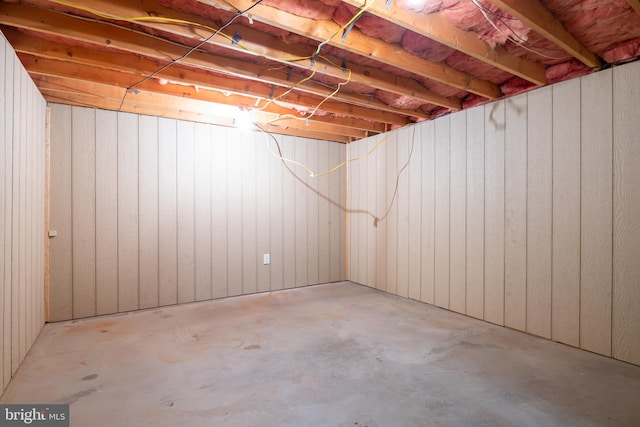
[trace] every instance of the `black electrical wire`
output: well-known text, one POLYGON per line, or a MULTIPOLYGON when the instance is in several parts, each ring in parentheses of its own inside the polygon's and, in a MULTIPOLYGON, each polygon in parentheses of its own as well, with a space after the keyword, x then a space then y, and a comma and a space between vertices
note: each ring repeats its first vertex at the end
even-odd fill
POLYGON ((126 88, 125 92, 123 95, 118 111, 121 111, 123 105, 127 94, 137 86, 152 78, 176 63, 184 59, 190 55, 212 39, 233 23, 236 19, 245 14, 261 3, 264 0, 259 0, 242 11, 239 11, 223 25, 210 35, 195 46, 190 49, 178 58, 172 60, 152 73, 146 76, 142 79, 126 88))

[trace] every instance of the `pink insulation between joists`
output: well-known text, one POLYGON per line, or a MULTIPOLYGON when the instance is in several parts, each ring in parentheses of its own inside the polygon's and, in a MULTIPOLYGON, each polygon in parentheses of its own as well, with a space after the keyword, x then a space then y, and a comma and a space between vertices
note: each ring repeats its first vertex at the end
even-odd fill
POLYGON ((424 102, 419 101, 414 98, 398 95, 391 93, 379 90, 375 91, 375 97, 386 104, 399 109, 414 110, 419 108, 424 102))
MULTIPOLYGON (((388 43, 398 43, 402 39, 402 35, 407 30, 381 18, 365 13, 355 21, 355 27, 362 31, 367 36, 379 38, 388 43)), ((359 9, 342 3, 334 12, 333 19, 336 23, 342 26, 346 25, 355 15, 359 9)))
MULTIPOLYGON (((511 17, 486 0, 477 0, 487 11, 487 15, 499 29, 494 28, 481 11, 471 0, 430 0, 418 7, 408 0, 393 0, 397 7, 426 14, 438 13, 457 28, 475 33, 490 46, 503 45, 508 52, 544 65, 548 84, 587 74, 593 71, 520 21, 511 17)), ((576 39, 591 51, 611 63, 628 60, 640 55, 640 15, 634 12, 627 0, 540 0, 576 39)), ((365 12, 356 22, 352 31, 380 39, 421 58, 438 63, 444 63, 460 71, 466 72, 476 78, 489 81, 500 86, 502 93, 507 96, 530 90, 536 85, 418 34, 365 12)), ((448 85, 415 75, 396 67, 340 49, 339 36, 337 47, 326 45, 322 52, 344 62, 345 66, 356 63, 361 67, 374 67, 390 74, 414 79, 436 94, 462 99, 464 108, 488 102, 487 99, 448 85)), ((359 10, 338 0, 264 0, 261 4, 318 21, 327 20, 344 26, 359 10)), ((356 83, 350 83, 341 90, 361 94, 372 94, 377 99, 396 108, 410 110, 421 108, 436 117, 448 113, 449 109, 422 103, 414 98, 398 95, 356 83)), ((214 8, 196 0, 157 0, 157 4, 209 20, 212 27, 220 26, 235 16, 234 12, 214 8)), ((242 16, 235 21, 241 29, 243 25, 288 43, 304 44, 315 48, 320 42, 242 16)), ((218 55, 246 60, 272 69, 283 65, 253 55, 248 59, 245 53, 208 45, 206 49, 218 55)), ((132 27, 186 45, 194 45, 198 39, 168 34, 163 31, 144 29, 138 24, 120 24, 126 27, 132 27)), ((339 79, 318 74, 313 79, 332 87, 337 87, 339 79)), ((39 6, 65 11, 69 8, 41 0, 26 1, 39 6)), ((83 42, 73 42, 54 37, 45 38, 82 47, 83 42)), ((73 11, 86 17, 93 17, 90 13, 73 11)))
POLYGON ((627 0, 543 0, 542 2, 563 24, 567 30, 591 51, 602 56, 609 49, 623 41, 640 37, 640 14, 634 12, 627 0))
POLYGON ((454 53, 456 52, 454 49, 411 31, 406 31, 403 35, 401 42, 401 46, 408 52, 425 59, 435 62, 443 62, 454 53))
POLYGON ((609 63, 613 63, 630 59, 635 58, 640 56, 640 37, 635 39, 629 40, 616 45, 602 55, 602 58, 609 63))
POLYGON ((441 12, 442 16, 458 28, 476 32, 481 39, 488 43, 491 47, 504 44, 510 34, 510 29, 526 40, 527 36, 531 29, 520 21, 513 19, 503 11, 483 0, 478 1, 483 8, 488 10, 487 14, 493 21, 498 30, 487 20, 480 9, 470 0, 466 0, 447 5, 443 5, 441 12), (503 22, 497 19, 493 19, 492 13, 500 16, 504 16, 503 22))
POLYGON ((262 4, 268 6, 276 7, 277 8, 296 15, 308 18, 323 20, 331 19, 336 8, 321 1, 291 0, 284 2, 280 0, 263 0, 262 4))

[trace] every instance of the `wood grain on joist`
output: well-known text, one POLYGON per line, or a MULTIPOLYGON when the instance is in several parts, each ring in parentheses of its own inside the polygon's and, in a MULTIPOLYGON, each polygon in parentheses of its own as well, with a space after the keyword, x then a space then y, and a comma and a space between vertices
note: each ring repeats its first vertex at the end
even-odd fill
MULTIPOLYGON (((185 48, 156 38, 103 24, 88 22, 57 13, 20 5, 0 4, 0 23, 34 31, 66 37, 78 41, 121 50, 150 57, 162 61, 178 58, 183 54, 185 48)), ((280 86, 281 90, 273 92, 270 88, 269 93, 257 95, 266 98, 280 95, 292 85, 286 70, 270 70, 262 66, 248 62, 203 52, 196 51, 180 62, 181 64, 242 78, 248 78, 254 81, 280 86)), ((369 109, 377 110, 381 113, 387 114, 406 115, 424 119, 430 118, 429 114, 420 110, 403 110, 394 108, 369 96, 338 93, 332 96, 333 100, 369 109)), ((310 81, 303 84, 297 85, 296 89, 324 98, 330 95, 334 90, 310 81)), ((237 81, 238 85, 245 86, 245 94, 253 94, 253 83, 237 81)), ((312 108, 320 101, 316 101, 312 108)), ((380 122, 387 122, 383 118, 380 122)), ((170 67, 167 71, 172 72, 170 67)))
MULTIPOLYGON (((233 34, 236 42, 232 42, 229 37, 220 34, 211 38, 208 43, 230 50, 253 56, 258 55, 297 68, 308 70, 314 69, 318 73, 342 80, 346 78, 346 66, 351 71, 350 81, 390 92, 399 95, 414 98, 423 102, 457 110, 462 109, 460 100, 439 95, 427 89, 414 79, 394 76, 373 67, 365 67, 350 63, 342 66, 342 60, 323 55, 327 60, 313 60, 316 48, 310 44, 286 43, 273 36, 243 25, 234 24, 225 29, 225 34, 233 34)), ((213 30, 211 21, 203 17, 179 12, 146 0, 134 3, 122 0, 86 0, 82 6, 98 11, 107 11, 111 15, 122 17, 136 17, 157 16, 161 19, 174 19, 193 23, 193 26, 177 25, 145 20, 137 21, 139 25, 187 38, 194 39, 194 43, 199 42, 211 36, 213 30)))
MULTIPOLYGON (((136 102, 123 106, 122 111, 132 113, 164 117, 193 122, 207 123, 222 126, 233 126, 232 120, 189 111, 181 111, 171 107, 163 108, 153 104, 136 102)), ((42 94, 48 102, 65 104, 111 110, 114 104, 120 102, 117 100, 103 99, 97 100, 93 97, 89 95, 73 94, 64 93, 44 88, 42 94)), ((277 128, 278 133, 288 135, 319 139, 344 143, 350 142, 350 138, 348 137, 296 128, 277 128)))
MULTIPOLYGON (((166 117, 179 118, 174 115, 168 114, 172 108, 184 119, 227 126, 233 126, 232 120, 219 117, 212 113, 206 113, 212 110, 207 102, 156 92, 152 90, 146 90, 141 87, 137 94, 129 94, 122 106, 122 111, 136 112, 141 113, 144 109, 144 114, 154 114, 166 117)), ((46 92, 50 97, 54 95, 74 102, 78 105, 91 106, 112 110, 119 109, 125 89, 109 85, 59 77, 55 77, 33 74, 32 78, 41 91, 46 92), (85 103, 79 105, 80 100, 85 103)), ((300 129, 309 132, 321 132, 334 135, 325 138, 331 140, 338 140, 342 142, 343 137, 363 138, 367 135, 367 131, 355 129, 350 127, 312 119, 308 121, 289 119, 289 128, 300 129)), ((256 112, 254 118, 257 122, 266 123, 278 119, 279 115, 260 112, 256 112)), ((340 119, 334 120, 339 123, 340 119)))
MULTIPOLYGON (((284 30, 298 34, 322 42, 328 41, 328 44, 347 51, 394 66, 435 81, 491 99, 500 98, 500 91, 497 85, 485 80, 478 79, 468 74, 455 69, 445 64, 432 62, 409 53, 398 46, 387 43, 378 38, 367 36, 355 29, 351 30, 344 42, 335 39, 336 35, 342 35, 341 27, 333 21, 324 20, 320 21, 295 15, 278 9, 260 4, 251 10, 252 18, 284 30)), ((252 0, 197 0, 202 3, 233 12, 246 9, 254 4, 252 0)))
POLYGON ((530 0, 525 2, 520 0, 490 0, 488 1, 506 12, 520 20, 547 39, 561 47, 566 51, 589 67, 596 68, 601 65, 595 54, 590 51, 578 41, 566 30, 561 22, 547 9, 537 0, 530 0))
MULTIPOLYGON (((427 15, 398 7, 394 1, 389 4, 381 2, 373 2, 367 10, 368 12, 464 53, 487 64, 491 65, 538 85, 546 84, 545 70, 543 65, 530 60, 518 57, 509 53, 501 46, 492 47, 482 40, 473 32, 461 30, 453 25, 440 14, 436 13, 427 15)), ((344 0, 349 4, 356 7, 363 7, 363 0, 344 0)))
MULTIPOLYGON (((100 52, 85 48, 67 46, 30 37, 13 30, 5 30, 6 35, 18 53, 31 55, 23 58, 24 63, 28 70, 44 74, 59 76, 70 75, 90 81, 103 81, 123 87, 128 87, 137 82, 144 76, 156 71, 162 64, 162 62, 116 52, 100 52)), ((237 99, 225 96, 221 91, 231 94, 250 95, 243 98, 241 106, 251 107, 255 105, 257 97, 268 99, 272 94, 272 87, 258 82, 248 82, 237 79, 220 76, 176 65, 167 69, 157 76, 172 81, 180 82, 180 85, 159 85, 155 79, 143 83, 145 89, 152 87, 159 92, 169 91, 176 86, 185 91, 188 86, 192 86, 191 96, 199 99, 226 104, 236 105, 237 99), (219 92, 200 90, 205 88, 215 89, 219 92)), ((373 122, 390 123, 398 125, 409 124, 407 118, 401 115, 330 101, 323 104, 323 110, 331 113, 351 116, 355 118, 353 122, 356 128, 377 132, 384 126, 375 126, 373 122)), ((293 93, 279 98, 282 102, 310 109, 315 107, 321 100, 302 96, 293 93)), ((272 103, 273 108, 270 112, 295 114, 295 110, 276 106, 272 103)), ((259 105, 265 105, 263 100, 259 105)))

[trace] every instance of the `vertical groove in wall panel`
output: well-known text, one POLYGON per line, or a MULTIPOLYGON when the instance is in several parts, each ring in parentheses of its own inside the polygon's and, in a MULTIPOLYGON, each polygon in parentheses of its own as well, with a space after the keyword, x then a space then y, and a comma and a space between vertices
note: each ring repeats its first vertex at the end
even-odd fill
MULTIPOLYGON (((295 261, 295 286, 306 286, 308 284, 308 271, 307 224, 307 186, 308 181, 307 174, 302 168, 294 168, 295 178, 295 250, 296 254, 295 261)), ((305 139, 294 137, 293 147, 295 160, 300 163, 305 164, 307 159, 306 154, 307 148, 305 139)))
POLYGON ((22 148, 21 152, 20 179, 21 202, 20 227, 20 268, 21 272, 20 295, 20 362, 24 357, 29 346, 30 316, 31 308, 29 302, 31 282, 30 259, 30 236, 29 203, 31 188, 29 161, 31 149, 31 131, 32 127, 28 125, 28 116, 30 112, 31 104, 28 88, 29 77, 23 76, 21 80, 21 101, 20 124, 22 129, 21 136, 21 142, 22 148))
MULTIPOLYGON (((40 130, 40 136, 43 148, 40 155, 41 175, 41 182, 43 195, 40 200, 41 209, 43 213, 43 217, 48 218, 48 209, 49 203, 44 201, 48 199, 48 169, 49 165, 48 160, 49 118, 50 120, 49 112, 46 101, 41 97, 40 102, 42 106, 41 119, 43 125, 40 130)), ((49 238, 44 220, 40 222, 40 236, 44 238, 43 249, 40 254, 41 258, 40 268, 41 272, 40 277, 43 277, 43 284, 40 288, 38 297, 40 306, 39 313, 39 324, 43 327, 47 319, 47 304, 45 301, 45 274, 47 277, 47 284, 48 280, 49 264, 48 253, 49 238), (45 246, 46 248, 47 259, 45 261, 45 246)))
MULTIPOLYGON (((346 167, 341 167, 339 171, 340 186, 339 203, 341 207, 340 212, 340 243, 339 247, 340 251, 340 280, 347 280, 347 269, 346 265, 347 261, 347 210, 347 190, 348 180, 346 167)), ((347 144, 339 144, 339 163, 346 162, 347 160, 347 144)))
POLYGON ((450 228, 450 117, 446 116, 435 122, 435 284, 435 305, 445 308, 449 308, 449 290, 450 228))
MULTIPOLYGON (((306 193, 307 215, 307 255, 308 259, 307 270, 307 284, 319 284, 319 250, 318 246, 319 242, 319 202, 318 197, 319 177, 307 177, 308 185, 306 193)), ((318 171, 318 141, 311 139, 304 142, 307 149, 306 154, 306 165, 314 171, 318 171)))
POLYGON ((49 304, 50 308, 50 321, 72 319, 72 234, 71 214, 72 210, 71 187, 71 106, 52 105, 52 115, 56 119, 51 121, 51 197, 50 224, 51 230, 57 231, 57 237, 51 239, 50 246, 51 259, 50 276, 50 283, 51 291, 49 304))
POLYGON ((228 295, 228 220, 228 170, 229 164, 228 149, 230 142, 227 128, 214 128, 211 141, 212 147, 212 156, 211 161, 212 169, 212 275, 211 292, 212 298, 224 297, 228 295))
POLYGON ((32 187, 29 205, 31 220, 31 230, 29 238, 31 243, 31 297, 28 303, 31 308, 31 325, 28 344, 29 348, 37 337, 42 325, 38 323, 38 312, 39 308, 37 296, 44 283, 44 276, 40 276, 39 266, 40 256, 44 250, 43 236, 40 232, 40 225, 44 220, 44 211, 40 209, 40 200, 44 197, 44 193, 41 189, 43 179, 41 166, 38 160, 44 148, 43 140, 41 136, 40 130, 44 123, 41 119, 40 112, 43 107, 38 101, 38 91, 33 81, 29 80, 29 91, 32 101, 29 115, 30 119, 30 128, 32 129, 31 142, 32 149, 29 161, 31 170, 29 174, 32 187))
POLYGON ((212 192, 211 149, 212 145, 210 125, 197 123, 195 127, 195 252, 195 299, 199 301, 211 299, 212 265, 212 243, 211 239, 212 215, 212 192))
MULTIPOLYGON (((344 168, 340 168, 339 170, 329 175, 329 186, 328 193, 331 201, 329 204, 329 213, 331 226, 329 232, 329 250, 330 276, 329 280, 332 282, 342 280, 343 276, 341 268, 341 249, 345 244, 341 230, 342 218, 344 211, 344 206, 341 202, 340 197, 344 181, 340 180, 341 173, 344 168)), ((327 170, 336 166, 341 163, 340 154, 344 144, 332 143, 328 145, 328 161, 327 170)))
POLYGON ((26 130, 25 135, 24 184, 24 204, 25 206, 23 219, 24 227, 24 237, 25 253, 24 270, 25 280, 24 284, 25 288, 25 293, 24 344, 25 348, 21 358, 23 358, 32 343, 33 319, 32 315, 34 308, 32 304, 33 284, 35 279, 33 273, 33 262, 32 251, 34 250, 33 237, 33 217, 34 207, 32 203, 34 187, 33 153, 34 149, 34 129, 30 122, 35 119, 33 112, 33 108, 34 100, 32 94, 31 87, 32 81, 26 77, 23 81, 23 96, 27 101, 24 110, 24 117, 23 122, 26 130))
POLYGON ((276 185, 270 181, 270 174, 271 156, 268 152, 263 142, 264 135, 258 133, 254 133, 254 147, 256 155, 256 186, 257 214, 256 218, 257 224, 257 251, 256 262, 258 271, 257 274, 257 292, 269 291, 271 288, 271 265, 264 265, 263 260, 263 255, 271 252, 270 236, 272 219, 270 215, 270 198, 269 194, 270 188, 274 188, 276 185))
POLYGON ((242 244, 243 236, 241 211, 242 213, 242 155, 241 134, 238 129, 229 129, 226 142, 228 145, 228 160, 227 165, 228 175, 227 179, 228 187, 227 219, 228 235, 228 251, 227 255, 228 267, 228 295, 233 296, 242 294, 242 244))
MULTIPOLYGON (((385 215, 388 205, 388 197, 387 193, 389 178, 387 173, 386 154, 386 146, 389 141, 386 141, 374 151, 376 174, 377 178, 376 183, 376 203, 375 214, 378 219, 385 215)), ((387 248, 387 227, 388 221, 385 219, 377 222, 376 233, 376 288, 382 290, 386 290, 387 248)), ((381 139, 385 137, 384 135, 378 135, 373 138, 375 143, 379 143, 381 139)))
POLYGON ((587 350, 611 357, 611 345, 612 247, 612 211, 613 159, 612 70, 605 70, 582 78, 581 95, 581 216, 580 327, 580 346, 587 350))
MULTIPOLYGON (((357 215, 358 239, 358 255, 356 268, 359 275, 359 284, 368 285, 368 270, 367 266, 368 254, 368 231, 369 225, 367 212, 368 200, 368 190, 367 186, 368 172, 368 158, 364 158, 358 161, 358 185, 357 190, 353 190, 356 201, 355 207, 360 211, 357 215)), ((357 142, 359 152, 358 156, 365 156, 368 148, 366 139, 357 142)))
MULTIPOLYGON (((16 372, 20 358, 20 319, 21 309, 19 297, 20 273, 19 263, 20 257, 19 249, 20 236, 19 232, 20 218, 20 151, 25 148, 20 144, 21 131, 20 126, 20 108, 21 96, 19 68, 17 64, 19 61, 15 60, 11 62, 13 87, 14 111, 11 124, 13 131, 13 139, 12 162, 13 166, 12 181, 12 217, 11 270, 12 274, 11 279, 11 322, 12 326, 11 335, 11 371, 12 375, 16 372)), ((65 171, 70 175, 70 142, 67 164, 62 167, 69 170, 65 171)), ((65 296, 64 304, 69 306, 71 310, 71 293, 65 296)), ((69 265, 69 282, 71 282, 71 269, 69 265)), ((70 237, 71 221, 69 217, 69 239, 70 237)), ((69 192, 68 199, 72 197, 69 192)), ((69 240, 69 251, 71 244, 69 240)))
POLYGON ((12 299, 13 253, 12 249, 13 231, 12 223, 13 207, 13 128, 11 124, 13 120, 13 62, 15 57, 9 45, 2 39, 5 49, 2 59, 4 63, 3 69, 5 80, 4 96, 0 101, 4 106, 4 114, 5 126, 1 129, 5 142, 2 161, 5 165, 5 180, 4 184, 5 204, 3 216, 5 234, 4 247, 4 286, 4 305, 3 309, 4 327, 3 338, 4 344, 3 367, 5 382, 3 388, 7 385, 13 373, 11 365, 12 357, 12 324, 13 310, 12 299))
POLYGON ((480 319, 484 319, 484 215, 485 207, 484 194, 485 164, 484 119, 484 106, 467 110, 467 163, 468 167, 467 178, 467 240, 466 251, 467 255, 466 272, 467 281, 466 296, 466 314, 480 319))
POLYGON ((527 262, 527 109, 527 95, 523 94, 506 100, 505 159, 505 326, 524 331, 526 330, 527 262))
POLYGON ((435 159, 435 126, 432 120, 421 125, 422 129, 420 144, 422 145, 422 167, 421 208, 422 212, 421 231, 421 293, 420 300, 432 304, 434 303, 435 285, 434 281, 435 275, 435 159))
POLYGON ((450 256, 449 260, 450 278, 449 296, 450 300, 449 309, 461 313, 465 313, 466 305, 466 261, 467 257, 466 244, 467 239, 466 232, 467 214, 467 112, 451 115, 450 146, 450 192, 451 190, 449 219, 451 228, 450 235, 450 256))
POLYGON ((398 243, 397 239, 398 209, 396 186, 398 183, 398 160, 398 131, 393 131, 389 136, 385 142, 387 159, 387 200, 385 212, 387 216, 385 220, 386 224, 387 241, 386 280, 386 291, 394 294, 398 294, 397 273, 397 255, 398 243))
POLYGON ((546 87, 528 94, 528 157, 527 226, 527 332, 547 338, 551 337, 552 315, 551 311, 552 297, 551 291, 552 273, 551 256, 552 250, 552 112, 550 107, 552 100, 552 87, 546 87))
MULTIPOLYGON (((118 311, 118 242, 117 238, 118 222, 118 166, 117 119, 117 113, 103 110, 96 110, 96 161, 95 165, 96 187, 96 306, 96 315, 114 313, 118 311)), ((52 128, 58 114, 52 114, 52 128)), ((52 109, 60 107, 52 106, 52 109)), ((54 186, 52 181, 52 191, 54 186)), ((56 152, 52 149, 52 153, 56 152)))
MULTIPOLYGON (((284 172, 283 163, 265 149, 269 164, 269 177, 270 189, 268 193, 270 197, 269 204, 269 211, 270 221, 269 234, 271 261, 269 268, 270 276, 270 290, 279 290, 283 288, 284 284, 284 263, 290 262, 284 258, 284 228, 290 224, 284 224, 283 200, 291 195, 283 192, 283 174, 284 172)), ((269 141, 271 150, 277 153, 277 148, 269 141)))
POLYGON ((134 310, 139 308, 138 224, 138 191, 139 187, 138 176, 138 116, 127 113, 118 113, 118 120, 118 270, 118 312, 134 310))
MULTIPOLYGON (((326 283, 331 281, 330 245, 331 245, 330 235, 332 227, 330 215, 330 176, 324 176, 319 179, 318 187, 319 193, 319 258, 318 283, 326 283)), ((323 142, 319 144, 318 161, 318 169, 319 173, 329 170, 329 151, 332 143, 323 142)))
POLYGON ((614 216, 613 243, 613 312, 612 321, 613 357, 636 364, 640 364, 640 307, 640 220, 640 192, 638 188, 640 181, 640 145, 637 140, 640 133, 640 122, 638 118, 638 105, 640 105, 640 88, 637 83, 640 75, 640 62, 636 62, 624 67, 613 69, 613 90, 614 158, 614 179, 613 212, 614 216))
POLYGON ((39 232, 39 225, 44 219, 44 215, 41 216, 40 205, 40 197, 44 197, 44 193, 40 193, 40 178, 41 180, 38 158, 43 147, 40 144, 40 132, 39 125, 41 124, 39 110, 41 107, 38 102, 36 95, 38 91, 31 80, 29 80, 29 95, 31 99, 31 107, 29 112, 31 133, 31 150, 28 162, 29 162, 28 176, 31 184, 31 194, 28 203, 31 226, 29 236, 31 244, 30 255, 31 285, 30 298, 27 303, 30 307, 30 327, 28 343, 28 349, 35 340, 40 329, 40 325, 38 325, 38 308, 37 295, 40 287, 43 286, 44 281, 39 278, 38 264, 40 252, 40 244, 42 240, 42 236, 39 232), (33 123, 39 124, 34 126, 33 123))
POLYGON ((158 212, 159 244, 158 254, 159 258, 159 306, 177 304, 178 281, 177 276, 177 237, 178 233, 177 226, 177 124, 174 120, 159 118, 159 128, 158 165, 159 171, 159 208, 158 212))
POLYGON ((72 107, 72 218, 73 228, 72 232, 73 288, 73 317, 78 318, 96 315, 95 272, 95 243, 96 219, 95 202, 96 197, 95 166, 95 110, 72 107))
POLYGON ((178 121, 177 126, 177 228, 178 245, 177 250, 178 303, 182 303, 195 301, 195 175, 194 171, 195 161, 195 124, 190 122, 178 121))
POLYGON ((505 102, 501 101, 485 106, 485 240, 484 248, 485 260, 484 275, 485 279, 484 292, 484 320, 500 325, 504 325, 504 275, 505 191, 505 102))
POLYGON ((27 225, 26 216, 27 183, 26 168, 28 147, 27 142, 27 109, 26 82, 28 77, 21 73, 21 62, 15 61, 15 74, 20 76, 18 91, 16 95, 20 98, 19 106, 16 110, 20 116, 14 122, 14 127, 19 128, 14 133, 20 146, 19 153, 19 164, 17 177, 18 187, 18 211, 14 219, 19 218, 16 227, 19 238, 17 245, 18 255, 18 278, 17 287, 19 307, 17 321, 19 325, 19 336, 17 342, 19 346, 18 359, 13 362, 15 371, 26 353, 26 319, 27 315, 26 296, 27 281, 26 260, 26 246, 27 240, 26 229, 27 225))
POLYGON ((10 325, 5 324, 5 318, 8 313, 10 314, 10 305, 6 303, 6 298, 5 294, 10 282, 6 280, 5 275, 10 268, 7 261, 10 255, 5 252, 5 246, 10 238, 10 234, 5 226, 6 214, 6 208, 9 204, 8 198, 10 193, 6 191, 6 178, 8 165, 7 149, 8 141, 5 134, 5 130, 8 126, 6 119, 6 109, 8 103, 5 99, 5 87, 10 83, 5 80, 6 45, 8 44, 0 32, 0 150, 0 311, 0 395, 10 380, 11 375, 5 376, 5 366, 6 352, 10 349, 5 344, 5 335, 8 329, 10 335, 10 325))
POLYGON ((553 205, 552 280, 552 340, 579 347, 580 299, 580 220, 580 109, 575 106, 580 105, 580 80, 575 79, 553 85, 553 205))
MULTIPOLYGON (((293 166, 288 165, 284 162, 280 162, 283 174, 283 259, 284 264, 283 275, 283 287, 286 289, 296 287, 296 259, 299 255, 296 251, 296 191, 297 182, 294 173, 293 166)), ((289 159, 294 159, 294 138, 289 136, 284 136, 280 138, 282 149, 283 157, 289 159)))
MULTIPOLYGON (((367 184, 366 188, 367 194, 367 204, 366 209, 369 213, 366 215, 367 245, 367 258, 366 262, 367 270, 366 274, 367 280, 367 285, 376 289, 378 280, 377 275, 377 229, 374 223, 374 218, 377 208, 377 159, 373 153, 367 157, 367 184)), ((367 152, 372 149, 376 143, 376 138, 366 138, 365 149, 367 152)))
POLYGON ((421 258, 421 244, 420 240, 421 236, 420 232, 422 225, 422 202, 421 198, 422 188, 422 126, 414 125, 411 130, 412 134, 411 138, 412 150, 411 159, 409 167, 409 175, 410 179, 409 186, 410 190, 409 201, 409 292, 409 298, 417 300, 420 300, 421 288, 421 258))
POLYGON ((29 122, 37 120, 34 113, 34 100, 31 80, 25 78, 25 95, 29 101, 25 113, 25 121, 27 131, 26 138, 26 144, 27 148, 26 153, 25 167, 26 191, 25 204, 26 208, 25 213, 26 230, 25 234, 26 256, 25 265, 26 263, 26 294, 25 298, 26 318, 25 355, 28 350, 35 337, 33 335, 34 324, 33 315, 35 311, 33 304, 33 300, 35 276, 33 268, 34 264, 33 253, 36 248, 33 241, 34 233, 34 219, 35 207, 33 203, 34 199, 34 195, 36 174, 34 168, 33 156, 36 146, 34 138, 34 128, 29 122))
MULTIPOLYGON (((348 229, 349 237, 349 255, 348 259, 349 267, 349 275, 348 279, 354 282, 361 284, 359 265, 359 224, 360 216, 358 212, 360 208, 358 198, 360 185, 359 170, 361 166, 359 162, 351 162, 348 164, 349 182, 349 215, 348 219, 349 223, 348 229)), ((355 158, 359 156, 360 147, 361 141, 355 141, 349 144, 349 158, 355 158)))
POLYGON ((399 175, 397 197, 396 203, 397 207, 397 249, 396 262, 397 294, 404 297, 408 297, 409 289, 409 198, 410 169, 408 162, 410 150, 412 130, 408 128, 404 128, 397 131, 397 145, 398 149, 397 168, 399 175))
MULTIPOLYGON (((368 201, 368 189, 367 184, 369 164, 367 156, 366 157, 359 161, 358 176, 359 187, 357 191, 354 191, 357 202, 357 208, 362 211, 357 215, 358 223, 358 250, 357 269, 359 273, 359 282, 364 285, 368 285, 368 270, 367 266, 369 245, 368 242, 369 217, 367 213, 368 201)), ((360 156, 366 156, 367 149, 367 139, 358 141, 358 145, 360 156)))
POLYGON ((31 229, 30 212, 31 174, 30 166, 31 140, 33 127, 29 125, 30 117, 32 99, 29 95, 29 87, 30 79, 24 75, 21 80, 21 119, 22 137, 21 142, 24 149, 21 152, 21 195, 20 236, 21 240, 20 244, 21 250, 20 258, 21 264, 21 287, 20 291, 21 307, 21 321, 20 362, 24 357, 29 346, 31 322, 31 307, 29 303, 32 278, 30 266, 30 252, 31 246, 30 235, 31 229))
MULTIPOLYGON (((41 198, 40 202, 42 207, 43 216, 45 212, 47 220, 49 219, 50 193, 49 194, 50 184, 50 175, 49 171, 50 165, 50 131, 50 110, 46 101, 42 97, 41 102, 43 106, 42 117, 44 125, 41 130, 42 139, 44 148, 41 154, 42 177, 43 193, 47 196, 41 198)), ((47 292, 45 294, 45 286, 43 281, 43 285, 40 289, 40 302, 41 306, 40 315, 40 324, 44 325, 48 320, 48 298, 49 270, 50 261, 49 252, 48 222, 42 221, 41 224, 42 236, 45 238, 46 258, 44 249, 41 254, 42 258, 42 263, 41 267, 43 279, 46 275, 47 292)))
POLYGON ((241 191, 242 209, 241 213, 242 223, 242 293, 245 294, 255 293, 257 288, 257 250, 256 231, 257 227, 256 222, 256 197, 255 174, 256 163, 254 141, 254 132, 242 131, 240 136, 242 155, 241 165, 242 177, 242 186, 241 191))
POLYGON ((139 269, 140 308, 150 308, 159 306, 159 261, 159 191, 158 124, 158 119, 150 116, 140 116, 139 123, 139 260, 140 264, 139 269))

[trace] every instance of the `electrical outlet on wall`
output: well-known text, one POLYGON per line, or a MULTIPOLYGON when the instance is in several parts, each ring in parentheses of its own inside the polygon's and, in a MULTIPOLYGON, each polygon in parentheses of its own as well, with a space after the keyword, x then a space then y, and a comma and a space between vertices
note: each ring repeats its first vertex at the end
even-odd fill
POLYGON ((263 264, 265 265, 269 265, 270 263, 270 254, 263 254, 263 264))

